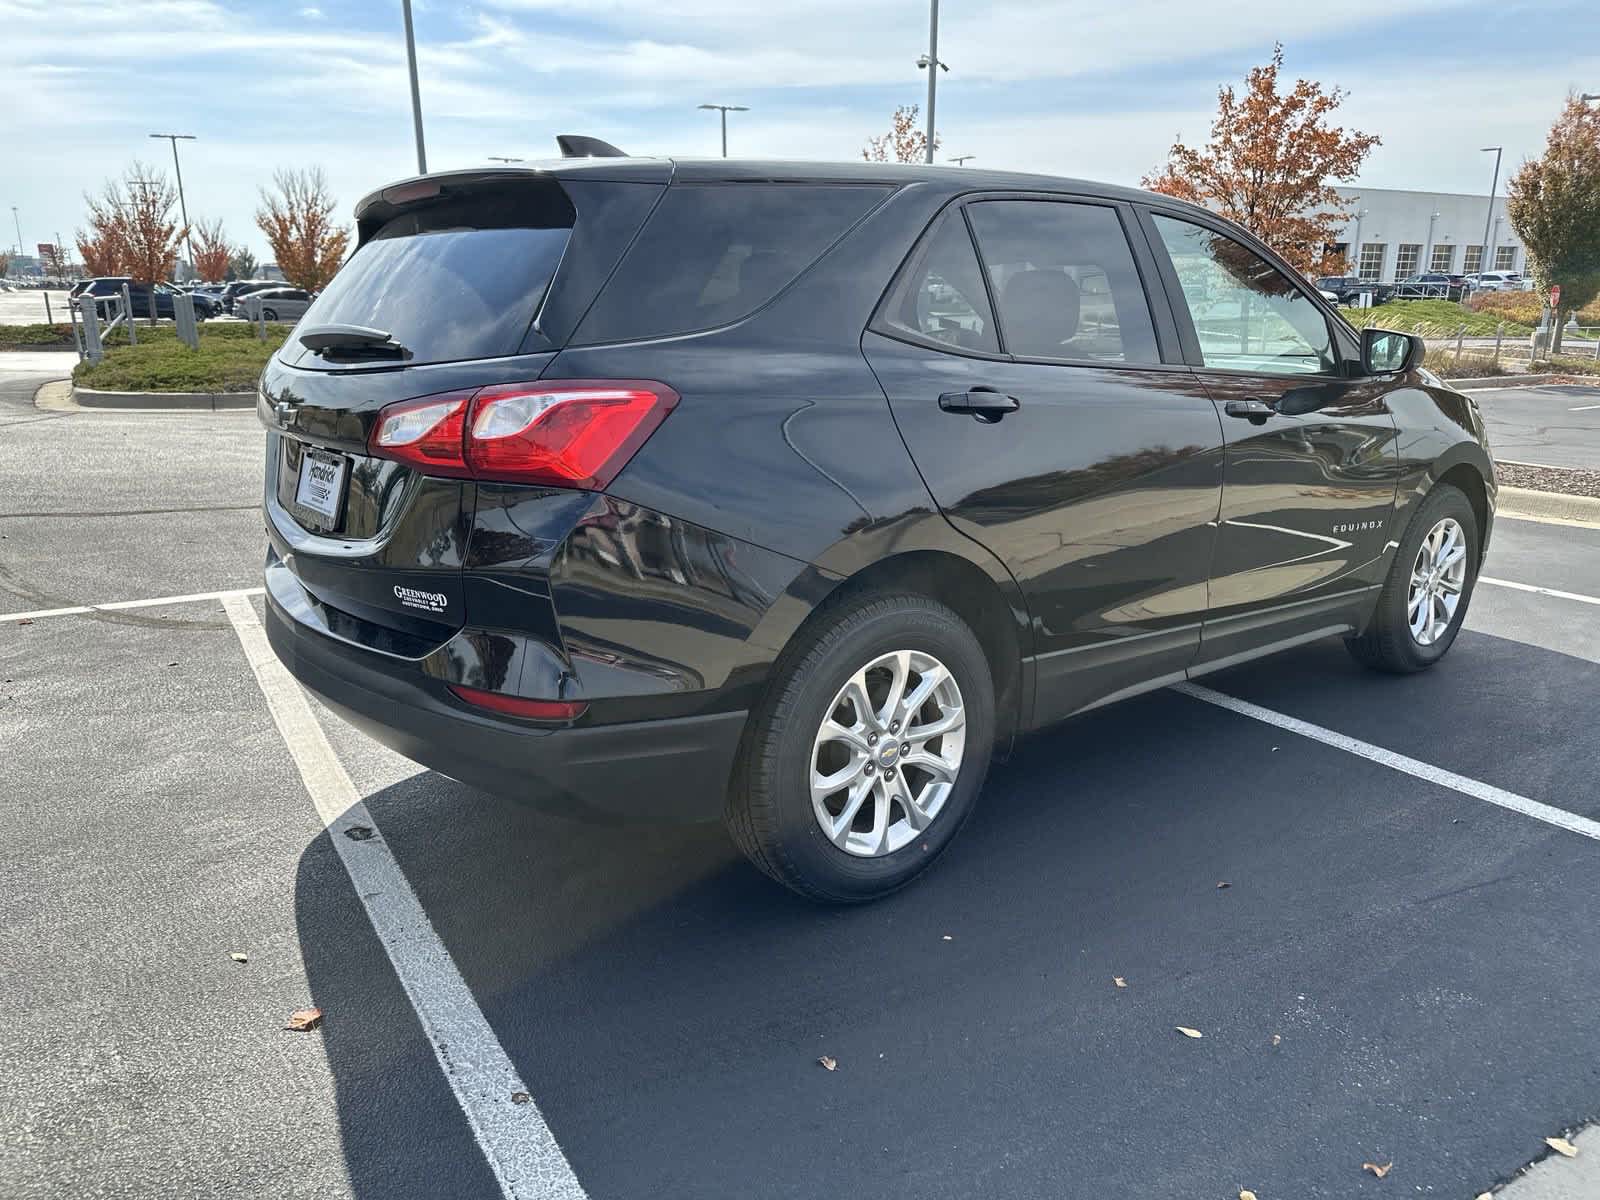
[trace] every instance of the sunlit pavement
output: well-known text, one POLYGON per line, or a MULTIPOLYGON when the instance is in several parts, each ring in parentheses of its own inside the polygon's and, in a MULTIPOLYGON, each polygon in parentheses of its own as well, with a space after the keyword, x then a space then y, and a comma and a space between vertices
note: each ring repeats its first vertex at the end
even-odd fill
MULTIPOLYGON (((0 623, 1 881, 8 907, 1 959, 0 1195, 424 1196, 548 1195, 504 1180, 505 1132, 477 1127, 399 975, 346 863, 365 846, 397 865, 489 1033, 529 1096, 515 1110, 547 1125, 575 1182, 593 1197, 999 1197, 1479 1195, 1600 1111, 1600 930, 1587 917, 1600 897, 1600 841, 1186 695, 1165 691, 1079 718, 1031 740, 993 774, 978 813, 944 861, 908 891, 865 909, 817 909, 746 868, 718 827, 596 827, 484 795, 405 763, 318 709, 318 721, 377 833, 336 848, 245 654, 236 602, 206 601, 0 623), (287 1014, 313 1004, 326 1015, 315 1033, 284 1032, 287 1014)), ((30 404, 37 377, 0 370, 0 613, 253 588, 259 583, 261 434, 251 413, 42 413, 30 404)), ((1457 647, 1436 671, 1402 680, 1371 676, 1330 642, 1205 680, 1209 688, 1584 819, 1600 819, 1600 605, 1483 585, 1457 647)), ((1502 520, 1486 575, 1600 598, 1600 530, 1502 520)))

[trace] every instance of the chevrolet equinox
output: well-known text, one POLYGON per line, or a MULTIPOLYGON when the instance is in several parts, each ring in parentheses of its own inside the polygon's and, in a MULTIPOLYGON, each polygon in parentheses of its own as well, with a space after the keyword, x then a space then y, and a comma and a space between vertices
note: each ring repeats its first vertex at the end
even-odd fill
POLYGON ((581 813, 691 820, 720 816, 750 861, 780 883, 821 901, 865 901, 905 884, 944 851, 975 807, 995 748, 1070 714, 1331 635, 1383 672, 1417 672, 1447 653, 1465 616, 1495 513, 1495 474, 1476 404, 1426 371, 1417 337, 1354 328, 1270 248, 1213 213, 1152 193, 1053 178, 930 166, 583 158, 411 178, 371 193, 356 208, 358 247, 262 374, 258 411, 267 428, 267 627, 275 651, 304 685, 362 730, 425 766, 488 790, 581 813))

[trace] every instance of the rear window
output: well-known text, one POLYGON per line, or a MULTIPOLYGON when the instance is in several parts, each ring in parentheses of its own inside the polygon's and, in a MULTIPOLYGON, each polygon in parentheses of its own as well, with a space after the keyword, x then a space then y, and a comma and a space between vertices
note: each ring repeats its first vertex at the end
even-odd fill
MULTIPOLYGON (((307 311, 301 328, 324 324, 349 324, 381 329, 409 351, 411 364, 502 356, 517 352, 560 262, 572 231, 573 208, 559 189, 521 185, 443 199, 400 214, 381 226, 352 256, 307 311)), ((300 356, 301 365, 321 365, 321 360, 310 354, 300 356)))
POLYGON ((676 184, 669 188, 573 339, 580 344, 660 337, 712 328, 744 318, 776 296, 893 189, 876 185, 722 184, 676 184))

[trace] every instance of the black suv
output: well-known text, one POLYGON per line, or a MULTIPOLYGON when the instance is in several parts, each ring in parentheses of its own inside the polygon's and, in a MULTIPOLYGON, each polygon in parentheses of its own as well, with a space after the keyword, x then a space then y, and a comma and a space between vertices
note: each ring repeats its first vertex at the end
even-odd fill
MULTIPOLYGON (((133 316, 139 318, 174 319, 174 289, 165 284, 134 283, 129 276, 117 277, 98 277, 80 282, 68 293, 75 303, 85 296, 91 297, 98 315, 103 319, 111 316, 121 299, 123 287, 127 287, 133 316)), ((196 319, 201 320, 218 315, 220 308, 210 297, 195 295, 193 299, 196 319)))
POLYGON ((816 899, 867 900, 905 883, 943 851, 976 804, 992 754, 1020 734, 1082 710, 1323 637, 1342 636, 1360 661, 1395 673, 1425 669, 1447 652, 1464 618, 1495 510, 1495 478, 1476 405, 1425 371, 1418 338, 1351 327, 1269 249, 1215 215, 1159 195, 1068 180, 933 167, 594 159, 413 178, 375 192, 357 206, 359 247, 262 374, 258 412, 270 431, 266 491, 268 636, 292 674, 352 722, 405 755, 464 782, 578 813, 725 820, 740 848, 771 877, 816 899))

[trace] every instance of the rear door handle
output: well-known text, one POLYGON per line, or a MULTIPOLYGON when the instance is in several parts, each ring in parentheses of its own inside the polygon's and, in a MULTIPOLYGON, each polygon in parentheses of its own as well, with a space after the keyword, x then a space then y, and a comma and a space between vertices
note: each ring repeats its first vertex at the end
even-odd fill
POLYGON ((1223 409, 1227 416, 1248 419, 1260 423, 1277 412, 1273 406, 1259 399, 1227 401, 1223 409))
POLYGON ((978 386, 963 392, 944 393, 939 398, 939 405, 942 410, 950 413, 971 415, 983 421, 991 423, 997 421, 1006 414, 1017 411, 1020 407, 1020 400, 987 387, 978 386))

